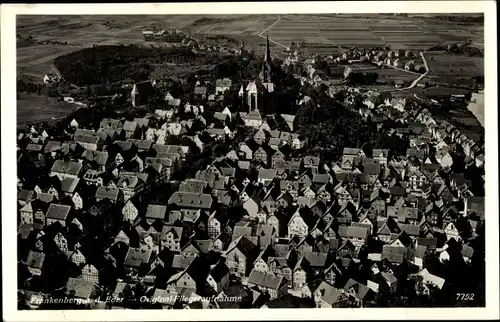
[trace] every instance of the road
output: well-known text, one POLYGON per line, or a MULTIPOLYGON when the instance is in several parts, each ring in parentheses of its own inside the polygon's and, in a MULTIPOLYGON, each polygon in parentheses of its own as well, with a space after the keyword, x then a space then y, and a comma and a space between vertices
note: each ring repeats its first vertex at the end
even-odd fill
MULTIPOLYGON (((266 32, 270 29, 275 25, 281 21, 281 17, 278 15, 277 14, 278 19, 273 23, 270 25, 265 29, 258 34, 259 37, 266 39, 267 37, 263 35, 266 32)), ((269 41, 285 49, 288 49, 288 47, 278 42, 271 39, 269 39, 269 41)))
POLYGON ((426 71, 425 73, 420 75, 417 79, 413 81, 411 85, 405 88, 403 88, 395 90, 396 91, 400 91, 410 89, 416 86, 421 79, 426 76, 429 72, 429 68, 423 52, 421 52, 419 53, 423 60, 426 71))

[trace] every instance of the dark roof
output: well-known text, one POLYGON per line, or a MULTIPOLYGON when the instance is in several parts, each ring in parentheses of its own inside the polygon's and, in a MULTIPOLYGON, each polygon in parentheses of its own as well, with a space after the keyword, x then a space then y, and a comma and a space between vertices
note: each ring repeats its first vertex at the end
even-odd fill
POLYGON ((137 90, 137 94, 141 95, 148 96, 152 95, 153 89, 152 82, 148 80, 146 81, 144 81, 134 84, 134 90, 137 90))
POLYGON ((367 238, 368 234, 368 230, 366 227, 350 226, 343 226, 343 225, 339 227, 338 232, 339 236, 343 238, 347 237, 362 238, 367 238))
POLYGON ((198 94, 205 95, 207 92, 207 87, 195 87, 194 90, 194 94, 198 94))
POLYGON ((175 204, 179 207, 207 209, 210 209, 212 205, 212 196, 208 194, 196 193, 179 192, 175 192, 169 199, 169 204, 175 204))
POLYGON ((92 291, 94 288, 94 282, 89 281, 85 280, 82 278, 74 278, 70 277, 67 282, 66 287, 67 291, 69 292, 74 291, 74 296, 77 298, 88 299, 91 295, 92 291))
POLYGON ((151 257, 152 251, 151 249, 147 250, 135 248, 130 247, 132 248, 129 248, 125 259, 124 265, 130 266, 137 267, 144 263, 148 263, 151 257))
POLYGON ((46 214, 46 217, 54 219, 61 220, 65 221, 71 209, 71 207, 67 205, 55 204, 51 204, 46 214))
POLYGON ((400 263, 402 263, 408 251, 406 247, 398 247, 394 246, 384 245, 383 247, 381 259, 387 259, 391 262, 400 263))
POLYGON ((248 278, 248 282, 249 284, 253 284, 267 288, 277 290, 281 284, 282 280, 283 280, 283 276, 277 276, 259 271, 255 270, 252 270, 248 278))
POLYGON ((167 207, 163 205, 158 205, 150 204, 147 209, 146 218, 155 219, 164 219, 167 207))
POLYGON ((45 254, 43 253, 38 252, 30 251, 27 258, 26 263, 28 266, 28 267, 41 269, 43 265, 45 258, 45 254))
POLYGON ((56 160, 53 165, 51 169, 52 172, 65 173, 63 174, 74 175, 78 175, 78 174, 82 168, 82 164, 78 162, 67 161, 61 160, 56 160))

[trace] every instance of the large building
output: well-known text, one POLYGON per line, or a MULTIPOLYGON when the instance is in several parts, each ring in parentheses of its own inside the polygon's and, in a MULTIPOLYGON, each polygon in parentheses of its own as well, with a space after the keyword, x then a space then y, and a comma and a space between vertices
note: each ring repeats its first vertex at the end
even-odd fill
POLYGON ((248 106, 250 112, 257 110, 262 109, 263 105, 263 96, 266 92, 271 93, 275 91, 275 86, 272 81, 275 71, 272 61, 271 56, 269 43, 269 39, 267 36, 266 41, 266 50, 263 64, 258 79, 252 81, 248 83, 246 87, 242 85, 239 92, 239 95, 242 101, 242 106, 248 106))

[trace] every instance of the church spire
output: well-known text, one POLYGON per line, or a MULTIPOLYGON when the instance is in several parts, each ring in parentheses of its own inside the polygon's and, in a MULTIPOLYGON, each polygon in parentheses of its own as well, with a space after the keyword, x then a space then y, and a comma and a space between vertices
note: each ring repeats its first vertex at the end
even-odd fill
POLYGON ((265 63, 269 63, 271 62, 271 58, 269 42, 268 34, 266 34, 266 50, 264 60, 265 63))
POLYGON ((273 68, 271 56, 269 42, 268 33, 266 36, 266 50, 264 58, 264 61, 262 65, 262 70, 260 74, 260 78, 262 82, 271 82, 272 75, 273 71, 273 68))

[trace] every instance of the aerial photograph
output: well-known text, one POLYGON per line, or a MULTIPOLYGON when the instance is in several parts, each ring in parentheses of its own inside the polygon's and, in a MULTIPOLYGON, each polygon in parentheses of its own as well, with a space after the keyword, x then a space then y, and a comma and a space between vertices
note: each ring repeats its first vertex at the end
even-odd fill
POLYGON ((17 310, 112 310, 311 308, 418 308, 485 307, 485 226, 484 13, 273 14, 189 15, 20 15, 16 15, 17 125, 17 310))

